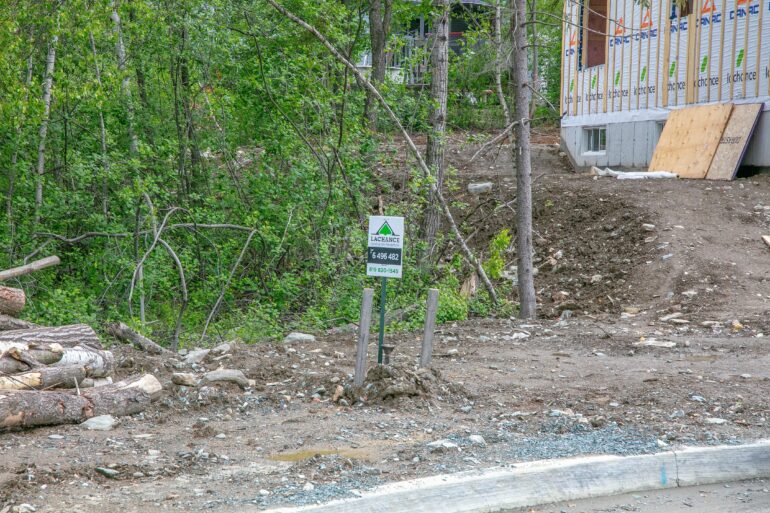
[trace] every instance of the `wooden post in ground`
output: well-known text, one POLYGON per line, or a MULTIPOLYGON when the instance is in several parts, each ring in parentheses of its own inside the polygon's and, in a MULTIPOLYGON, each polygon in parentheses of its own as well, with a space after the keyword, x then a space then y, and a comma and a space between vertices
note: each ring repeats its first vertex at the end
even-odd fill
POLYGON ((427 307, 424 332, 420 357, 420 367, 427 367, 431 363, 433 347, 433 342, 438 301, 439 289, 429 289, 427 301, 427 307))
POLYGON ((364 288, 363 298, 360 315, 358 340, 355 366, 354 383, 357 386, 361 386, 364 382, 366 371, 366 362, 369 336, 370 332, 373 297, 373 289, 369 288, 364 288))

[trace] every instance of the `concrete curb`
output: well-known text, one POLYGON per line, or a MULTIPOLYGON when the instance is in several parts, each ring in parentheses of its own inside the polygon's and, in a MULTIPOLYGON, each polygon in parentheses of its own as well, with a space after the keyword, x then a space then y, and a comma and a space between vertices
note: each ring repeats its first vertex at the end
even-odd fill
POLYGON ((613 456, 594 456, 521 463, 510 469, 495 469, 438 476, 389 484, 364 493, 361 498, 340 500, 321 505, 267 510, 274 513, 491 513, 505 509, 649 490, 702 485, 770 476, 770 439, 747 445, 672 450, 656 454, 625 457, 613 456))

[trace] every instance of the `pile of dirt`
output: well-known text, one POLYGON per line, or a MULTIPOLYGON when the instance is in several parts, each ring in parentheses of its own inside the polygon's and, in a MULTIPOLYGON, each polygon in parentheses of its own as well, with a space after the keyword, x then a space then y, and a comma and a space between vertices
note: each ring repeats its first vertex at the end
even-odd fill
POLYGON ((349 386, 345 388, 345 398, 353 403, 360 402, 368 404, 392 403, 394 402, 403 403, 411 400, 456 402, 469 400, 470 395, 463 386, 445 379, 436 368, 420 368, 414 369, 404 365, 377 365, 369 370, 362 387, 349 386))

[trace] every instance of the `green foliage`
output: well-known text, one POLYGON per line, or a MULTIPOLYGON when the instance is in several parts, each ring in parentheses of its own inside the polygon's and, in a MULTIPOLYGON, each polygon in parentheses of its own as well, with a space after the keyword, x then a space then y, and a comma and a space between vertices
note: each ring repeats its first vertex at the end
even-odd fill
POLYGON ((490 241, 488 254, 483 264, 484 270, 491 279, 499 279, 502 275, 506 263, 505 256, 512 239, 508 228, 502 230, 490 241))
MULTIPOLYGON (((120 319, 134 323, 165 343, 172 338, 178 315, 183 311, 181 343, 198 343, 204 325, 211 337, 239 337, 248 342, 279 337, 290 329, 318 330, 357 321, 362 287, 374 282, 364 276, 366 219, 382 195, 390 198, 388 212, 404 214, 412 225, 418 225, 428 185, 413 174, 402 185, 381 171, 402 156, 380 152, 382 140, 362 129, 364 93, 351 75, 319 42, 261 1, 202 0, 109 2, 78 0, 59 2, 24 0, 0 4, 0 159, 4 164, 0 188, 8 197, 6 222, 0 225, 0 269, 18 265, 28 256, 61 255, 62 266, 18 279, 30 297, 26 316, 47 325, 120 319), (43 176, 36 174, 45 106, 42 97, 46 56, 57 36, 52 101, 45 144, 43 176), (121 34, 129 57, 123 70, 117 56, 118 28, 113 20, 112 5, 117 5, 121 34), (145 324, 138 323, 141 298, 146 306, 145 324), (42 205, 36 206, 35 191, 42 187, 42 205), (131 150, 131 134, 138 140, 138 150, 131 150)), ((452 57, 450 124, 498 129, 503 123, 496 95, 481 94, 492 87, 488 16, 474 23, 462 55, 452 57)), ((441 292, 440 323, 494 312, 483 294, 470 301, 458 295, 463 266, 457 263, 426 273, 414 262, 421 245, 416 235, 407 239, 405 275, 389 292, 389 309, 407 308, 424 300, 425 290, 437 282, 441 292)), ((288 0, 282 4, 317 28, 354 62, 369 47, 363 5, 331 0, 288 0)), ((387 81, 382 92, 410 132, 428 129, 429 91, 387 81)), ((395 25, 404 30, 417 12, 430 16, 431 3, 396 2, 395 25)), ((487 264, 490 274, 499 276, 501 252, 494 243, 487 264)), ((422 313, 421 308, 395 327, 420 327, 422 313)), ((425 49, 412 53, 414 63, 425 59, 425 49)), ((395 36, 390 44, 395 51, 402 42, 395 36)), ((393 129, 381 115, 383 129, 393 129)))

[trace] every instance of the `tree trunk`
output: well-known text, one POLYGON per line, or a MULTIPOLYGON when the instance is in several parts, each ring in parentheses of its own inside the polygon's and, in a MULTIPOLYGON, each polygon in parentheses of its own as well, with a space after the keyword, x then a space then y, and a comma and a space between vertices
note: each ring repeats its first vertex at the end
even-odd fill
MULTIPOLYGON (((107 137, 103 111, 100 105, 98 112, 100 131, 101 154, 103 173, 101 184, 101 200, 102 212, 106 217, 108 213, 108 187, 109 171, 110 167, 109 163, 107 145, 107 137)), ((100 91, 103 87, 97 53, 94 39, 93 32, 89 32, 89 36, 94 62, 95 75, 100 91)))
POLYGON ((55 388, 74 388, 77 382, 78 386, 86 377, 87 373, 85 367, 75 366, 68 366, 64 367, 40 367, 28 372, 17 374, 10 376, 4 375, 0 375, 0 391, 5 390, 35 390, 55 388))
POLYGON ((502 81, 502 77, 503 61, 505 54, 503 50, 502 27, 502 4, 503 0, 496 0, 495 7, 494 30, 495 56, 495 80, 496 90, 499 102, 503 111, 505 126, 508 127, 511 123, 511 117, 509 107, 503 90, 502 81))
MULTIPOLYGON (((446 123, 447 113, 450 5, 450 0, 434 0, 434 6, 438 11, 433 28, 435 36, 431 56, 432 75, 431 82, 431 96, 432 110, 430 116, 431 128, 427 137, 426 163, 432 172, 435 180, 436 189, 442 190, 445 170, 446 123)), ((423 229, 423 238, 426 245, 426 250, 423 260, 423 268, 429 264, 433 256, 436 236, 440 228, 442 216, 437 199, 434 194, 430 194, 428 204, 426 208, 423 229)))
POLYGON ((157 354, 172 353, 148 338, 133 330, 122 322, 107 325, 107 330, 109 334, 122 341, 134 344, 146 352, 153 354, 157 354))
POLYGON ((90 326, 83 324, 76 324, 57 327, 40 327, 32 329, 18 329, 11 331, 0 332, 0 351, 4 343, 13 344, 25 344, 31 346, 37 346, 47 344, 58 344, 64 347, 72 347, 80 345, 98 349, 103 348, 100 338, 90 326))
POLYGON ((39 327, 35 324, 27 321, 22 320, 6 315, 0 314, 0 332, 4 331, 17 330, 22 330, 35 328, 39 327))
MULTIPOLYGON (((532 64, 532 87, 531 91, 538 91, 540 82, 539 75, 539 59, 537 39, 537 25, 535 13, 535 0, 531 0, 530 7, 530 25, 531 30, 532 64)), ((537 106, 537 102, 536 95, 530 93, 530 106, 529 115, 530 119, 534 117, 537 106)))
MULTIPOLYGON (((390 31, 392 12, 392 0, 370 0, 369 18, 372 59, 371 70, 371 83, 377 87, 384 82, 387 68, 385 50, 390 31)), ((367 90, 365 113, 369 130, 375 132, 378 128, 378 122, 377 101, 371 92, 367 90)))
POLYGON ((22 266, 17 267, 2 271, 0 271, 0 281, 5 281, 53 266, 59 265, 60 261, 59 256, 50 256, 52 257, 47 257, 22 266))
POLYGON ((521 121, 514 126, 515 143, 513 147, 517 178, 517 246, 518 268, 518 288, 520 304, 520 317, 525 319, 536 318, 536 297, 534 285, 532 232, 532 190, 529 110, 531 93, 529 79, 527 53, 527 31, 526 0, 512 0, 513 11, 511 20, 512 50, 513 55, 511 73, 514 101, 513 118, 521 121))
POLYGON ((23 309, 25 305, 25 295, 24 290, 10 287, 0 286, 0 314, 4 314, 16 317, 23 309))
POLYGON ((80 395, 62 391, 13 391, 0 394, 0 429, 14 429, 48 425, 80 423, 94 416, 109 414, 116 416, 129 415, 141 412, 153 401, 157 399, 162 391, 162 386, 154 376, 148 374, 141 377, 135 377, 107 386, 83 390, 80 395))
POLYGON ((39 222, 40 218, 40 212, 43 200, 43 180, 45 169, 45 150, 47 133, 50 116, 50 112, 53 83, 53 76, 55 68, 56 48, 58 41, 58 36, 54 35, 49 43, 44 81, 43 101, 44 107, 43 116, 39 130, 39 137, 38 154, 36 176, 35 203, 35 223, 39 222))
POLYGON ((127 129, 130 142, 130 151, 133 157, 138 153, 138 138, 134 126, 134 114, 130 84, 130 76, 127 71, 126 60, 126 52, 123 37, 121 20, 118 11, 117 1, 112 4, 112 12, 111 16, 117 38, 116 45, 116 51, 118 64, 118 68, 122 77, 121 88, 126 103, 127 125, 127 129))

